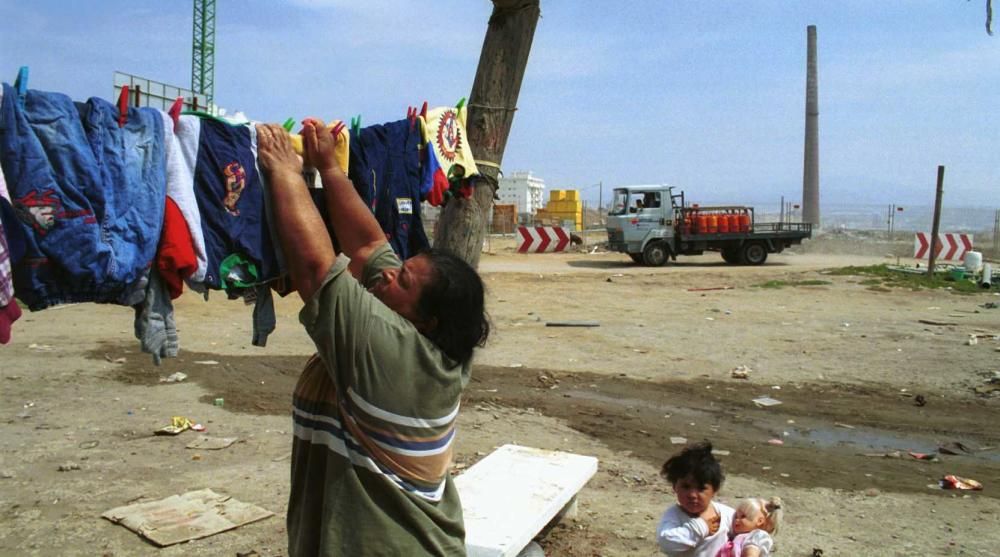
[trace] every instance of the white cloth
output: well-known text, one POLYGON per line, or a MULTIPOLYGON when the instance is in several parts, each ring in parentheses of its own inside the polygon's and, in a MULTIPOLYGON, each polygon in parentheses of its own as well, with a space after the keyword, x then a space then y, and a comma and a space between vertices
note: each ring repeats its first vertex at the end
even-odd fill
POLYGON ((166 193, 177 205, 187 224, 192 240, 198 268, 186 280, 189 285, 204 283, 207 270, 207 255, 200 213, 194 191, 194 178, 199 146, 200 126, 200 118, 192 115, 180 115, 175 131, 173 121, 167 113, 162 112, 164 119, 167 182, 166 193))
POLYGON ((719 550, 726 544, 735 512, 733 508, 713 501, 712 504, 720 517, 720 525, 718 530, 713 536, 708 536, 708 524, 703 519, 689 516, 676 504, 668 508, 664 513, 657 528, 656 537, 661 552, 674 557, 715 557, 719 550))

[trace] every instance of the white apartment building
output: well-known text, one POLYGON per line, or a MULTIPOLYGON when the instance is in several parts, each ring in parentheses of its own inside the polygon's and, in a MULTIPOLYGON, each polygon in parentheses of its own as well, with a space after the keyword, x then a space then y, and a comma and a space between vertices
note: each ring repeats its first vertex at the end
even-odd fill
POLYGON ((533 176, 530 171, 518 171, 502 177, 499 181, 498 195, 500 204, 516 204, 519 216, 531 215, 544 206, 544 195, 545 185, 543 179, 533 176))

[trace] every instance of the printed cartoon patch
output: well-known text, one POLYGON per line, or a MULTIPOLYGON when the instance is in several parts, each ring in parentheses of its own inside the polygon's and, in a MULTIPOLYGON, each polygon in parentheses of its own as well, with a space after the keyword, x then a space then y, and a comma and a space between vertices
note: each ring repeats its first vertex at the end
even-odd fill
POLYGON ((88 217, 83 223, 91 224, 97 222, 90 210, 65 211, 60 200, 56 195, 56 191, 51 188, 40 192, 33 191, 15 201, 13 205, 15 212, 20 220, 26 225, 32 227, 39 235, 44 235, 54 228, 59 219, 81 217, 88 217))
POLYGON ((453 110, 446 110, 439 120, 439 124, 437 132, 436 143, 439 151, 442 156, 450 162, 454 162, 458 152, 462 147, 462 138, 457 117, 457 113, 453 110))
POLYGON ((246 176, 243 168, 239 162, 231 162, 224 167, 224 174, 226 178, 226 194, 223 202, 226 210, 230 215, 239 216, 240 213, 236 206, 245 187, 246 176))
POLYGON ((411 198, 397 198, 397 206, 399 214, 413 214, 413 203, 411 198))

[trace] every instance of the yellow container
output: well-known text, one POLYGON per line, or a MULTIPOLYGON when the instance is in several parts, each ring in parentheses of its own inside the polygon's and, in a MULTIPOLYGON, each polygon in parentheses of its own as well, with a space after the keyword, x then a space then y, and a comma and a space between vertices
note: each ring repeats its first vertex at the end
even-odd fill
POLYGON ((565 199, 565 190, 550 190, 550 201, 560 201, 565 199))
POLYGON ((580 201, 579 194, 579 190, 565 190, 565 199, 569 201, 580 201))

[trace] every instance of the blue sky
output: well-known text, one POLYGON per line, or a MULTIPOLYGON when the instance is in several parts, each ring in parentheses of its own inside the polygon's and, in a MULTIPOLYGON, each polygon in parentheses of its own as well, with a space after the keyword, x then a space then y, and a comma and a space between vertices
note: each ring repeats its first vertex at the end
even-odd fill
MULTIPOLYGON (((946 164, 946 206, 1000 206, 1000 36, 989 37, 984 31, 985 0, 859 0, 627 1, 541 0, 542 11, 503 164, 505 171, 531 170, 551 187, 584 187, 586 197, 596 200, 599 180, 607 192, 613 185, 663 182, 681 186, 695 202, 776 203, 779 195, 795 201, 801 194, 804 120, 806 25, 818 25, 821 203, 873 203, 932 204, 937 164, 946 164)), ((408 105, 454 103, 470 91, 492 4, 486 0, 391 1, 387 0, 218 0, 215 102, 256 119, 278 121, 310 115, 346 118, 361 113, 364 125, 403 118, 408 105)), ((80 100, 90 96, 111 97, 115 69, 182 86, 190 86, 192 1, 112 0, 84 2, 0 0, 0 79, 12 82, 20 65, 31 66, 31 88, 60 91, 80 100)))

